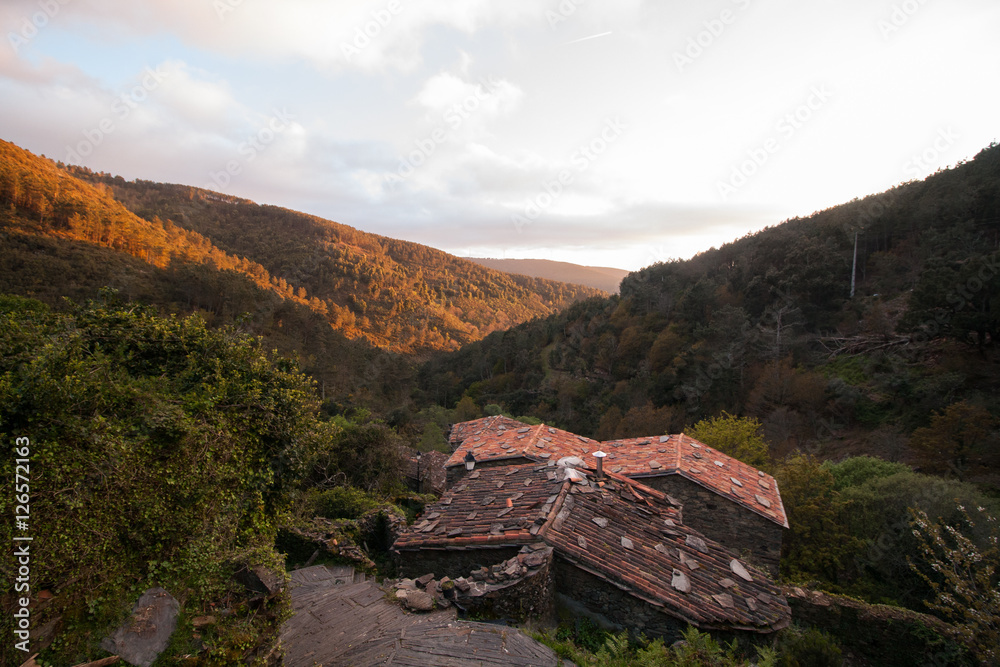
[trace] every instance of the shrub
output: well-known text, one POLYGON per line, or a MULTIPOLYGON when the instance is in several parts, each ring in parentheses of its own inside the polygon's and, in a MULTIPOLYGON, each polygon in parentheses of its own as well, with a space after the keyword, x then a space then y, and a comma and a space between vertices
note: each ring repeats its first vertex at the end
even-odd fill
POLYGON ((814 628, 803 629, 791 628, 783 634, 779 642, 778 649, 779 659, 778 664, 784 667, 840 667, 843 663, 842 651, 836 641, 826 633, 814 628))
POLYGON ((889 462, 875 457, 863 456, 850 457, 839 463, 825 462, 821 465, 834 476, 836 490, 841 491, 848 487, 854 487, 874 479, 882 479, 901 472, 908 472, 912 470, 905 464, 889 462))
POLYGON ((345 486, 318 492, 313 497, 310 503, 313 515, 331 519, 357 519, 367 512, 379 506, 381 502, 378 496, 353 487, 345 486))

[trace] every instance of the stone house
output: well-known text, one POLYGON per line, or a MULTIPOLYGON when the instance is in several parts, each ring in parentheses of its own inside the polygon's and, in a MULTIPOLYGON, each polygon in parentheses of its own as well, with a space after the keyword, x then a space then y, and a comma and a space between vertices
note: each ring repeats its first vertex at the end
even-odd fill
POLYGON ((625 628, 654 637, 676 639, 688 624, 704 630, 753 635, 768 634, 789 625, 789 605, 767 573, 746 562, 715 541, 683 523, 678 501, 655 489, 611 471, 596 472, 578 458, 566 457, 557 462, 551 458, 543 462, 521 462, 481 467, 477 464, 394 543, 393 550, 401 576, 417 577, 431 573, 464 581, 467 575, 517 561, 519 555, 549 547, 552 561, 542 570, 547 581, 530 587, 549 596, 547 603, 532 595, 532 609, 560 604, 614 628, 625 628))
POLYGON ((403 470, 404 481, 408 489, 420 493, 432 493, 440 495, 446 490, 446 472, 445 465, 450 455, 438 451, 420 452, 414 449, 408 449, 406 461, 403 470))
POLYGON ((595 467, 594 453, 600 450, 607 454, 602 465, 610 472, 624 475, 678 499, 684 510, 684 523, 739 553, 751 562, 777 574, 783 533, 788 525, 777 483, 772 476, 682 434, 657 436, 600 442, 545 425, 531 426, 503 416, 496 416, 455 424, 450 437, 453 453, 446 463, 447 485, 450 489, 466 473, 465 460, 471 453, 477 468, 553 460, 568 456, 579 456, 595 467))

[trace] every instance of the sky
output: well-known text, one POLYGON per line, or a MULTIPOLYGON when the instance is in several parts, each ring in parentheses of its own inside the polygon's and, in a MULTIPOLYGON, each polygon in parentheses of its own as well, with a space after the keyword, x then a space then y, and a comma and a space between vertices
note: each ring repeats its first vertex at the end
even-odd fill
POLYGON ((773 224, 890 188, 966 160, 1000 137, 1000 3, 995 0, 712 0, 704 3, 667 0, 372 0, 0 0, 0 137, 40 155, 133 179, 187 184, 299 210, 374 233, 426 244, 462 256, 549 259, 632 270, 704 251, 773 224))

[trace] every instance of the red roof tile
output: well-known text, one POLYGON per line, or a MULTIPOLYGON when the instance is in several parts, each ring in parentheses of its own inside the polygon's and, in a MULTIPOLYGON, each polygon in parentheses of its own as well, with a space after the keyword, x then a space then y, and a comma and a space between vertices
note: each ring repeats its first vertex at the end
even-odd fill
POLYGON ((446 467, 463 464, 465 456, 470 450, 479 461, 509 458, 526 458, 537 461, 556 460, 568 456, 581 456, 589 467, 594 462, 588 457, 600 448, 607 453, 603 466, 606 470, 637 478, 673 474, 678 474, 786 528, 788 524, 777 483, 772 476, 682 434, 636 438, 599 442, 545 425, 530 426, 506 417, 496 416, 457 424, 452 428, 451 442, 455 450, 447 462, 446 467))

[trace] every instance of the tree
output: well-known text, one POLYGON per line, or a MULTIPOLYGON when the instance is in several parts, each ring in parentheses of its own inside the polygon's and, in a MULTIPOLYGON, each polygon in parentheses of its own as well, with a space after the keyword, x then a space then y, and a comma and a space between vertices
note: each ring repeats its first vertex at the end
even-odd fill
POLYGON ((453 418, 455 423, 459 423, 476 419, 481 416, 481 411, 479 407, 472 398, 466 395, 457 403, 453 413, 453 418))
POLYGON ((846 505, 836 490, 834 476, 813 458, 798 454, 781 464, 776 473, 790 529, 782 544, 781 571, 784 576, 796 579, 818 578, 836 584, 859 543, 844 528, 843 515, 846 505))
POLYGON ((983 407, 962 401, 948 406, 943 413, 937 413, 932 417, 930 426, 916 429, 911 437, 911 445, 918 453, 922 462, 928 470, 939 473, 952 472, 960 479, 964 479, 969 473, 993 461, 997 436, 996 429, 999 421, 983 407))
MULTIPOLYGON (((984 507, 978 507, 979 520, 988 523, 991 532, 985 550, 957 527, 943 523, 932 523, 925 512, 912 510, 913 533, 920 542, 924 562, 910 564, 933 590, 934 600, 926 602, 927 606, 949 617, 959 638, 971 647, 983 664, 996 664, 1000 658, 1000 583, 997 576, 1000 565, 999 535, 996 519, 985 512, 984 507)), ((964 507, 959 506, 967 528, 974 528, 975 524, 964 507)))
POLYGON ((771 465, 768 445, 762 435, 762 424, 754 417, 738 417, 723 411, 720 416, 702 420, 684 430, 686 434, 726 454, 755 467, 762 469, 770 469, 771 465))

